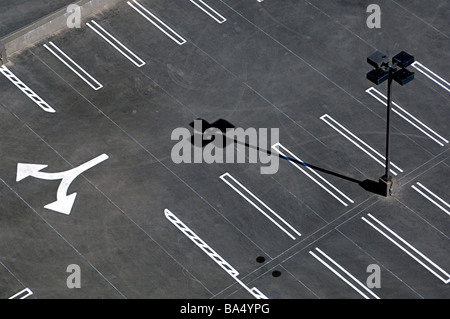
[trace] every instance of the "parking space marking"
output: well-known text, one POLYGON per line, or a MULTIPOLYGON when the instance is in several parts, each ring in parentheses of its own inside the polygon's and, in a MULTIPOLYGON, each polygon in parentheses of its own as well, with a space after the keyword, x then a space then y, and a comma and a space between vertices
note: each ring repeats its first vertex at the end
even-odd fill
POLYGON ((176 216, 169 210, 165 209, 164 213, 166 218, 167 219, 204 252, 224 270, 245 289, 250 293, 257 299, 269 299, 256 288, 250 288, 246 285, 238 278, 239 272, 235 269, 207 244, 199 237, 187 226, 176 216))
POLYGON ((33 293, 29 288, 25 288, 25 289, 17 293, 9 298, 7 299, 25 299, 30 296, 34 294, 33 293))
POLYGON ((373 228, 411 257, 435 276, 446 284, 450 283, 450 275, 440 267, 419 251, 414 247, 385 225, 380 221, 370 214, 366 215, 369 217, 379 225, 382 227, 396 238, 396 240, 364 217, 361 218, 373 228), (412 252, 407 249, 408 247, 412 252))
POLYGON ((137 6, 147 13, 147 14, 144 13, 130 2, 131 1, 127 1, 127 4, 130 6, 141 15, 155 26, 167 36, 174 41, 179 45, 182 45, 187 42, 187 41, 171 28, 155 15, 135 0, 132 0, 137 6))
POLYGON ((0 67, 0 72, 18 88, 34 102, 43 110, 46 112, 51 113, 55 113, 56 111, 46 102, 32 90, 25 84, 5 66, 4 65, 0 67))
MULTIPOLYGON (((355 135, 342 125, 327 114, 326 114, 319 118, 343 136, 348 140, 359 148, 373 159, 385 168, 386 164, 376 157, 377 156, 385 161, 385 157, 369 145, 363 141, 355 135), (329 122, 328 119, 332 121, 335 124, 341 128, 339 129, 334 125, 329 122), (342 132, 345 131, 346 133, 342 132)), ((398 166, 391 162, 391 165, 400 172, 404 172, 398 166)), ((392 169, 390 169, 391 173, 396 176, 399 174, 392 169)))
POLYGON ((450 92, 450 83, 429 69, 419 62, 415 61, 412 65, 415 69, 422 73, 430 79, 449 92, 450 92))
POLYGON ((91 23, 86 23, 86 25, 99 35, 102 38, 114 48, 118 51, 129 60, 138 67, 141 67, 146 64, 146 63, 113 36, 96 22, 92 19, 91 21, 93 25, 89 24, 91 23), (129 53, 128 54, 124 52, 124 50, 129 53), (101 30, 104 34, 100 33, 101 30), (118 44, 121 48, 117 47, 118 44), (111 42, 114 41, 115 43, 111 42), (131 55, 132 57, 129 56, 131 55))
POLYGON ((244 186, 232 176, 228 173, 223 174, 219 177, 223 181, 241 196, 245 199, 261 213, 292 239, 292 240, 296 240, 296 237, 291 234, 276 221, 264 211, 266 210, 284 224, 297 235, 302 236, 299 232, 263 202, 244 186), (255 202, 248 197, 240 190, 238 188, 242 189, 246 193, 255 200, 255 202), (235 186, 229 181, 225 178, 231 179, 238 187, 235 186), (259 205, 254 202, 260 203, 259 205))
MULTIPOLYGON (((342 272, 357 284, 372 295, 375 299, 381 299, 367 287, 335 261, 321 250, 317 248, 314 249, 323 256, 338 268, 342 272)), ((353 284, 333 267, 313 252, 309 251, 312 256, 324 265, 337 276, 366 299, 370 299, 370 297, 364 293, 353 284)))
MULTIPOLYGON (((419 189, 414 185, 410 186, 420 194, 431 202, 447 214, 450 215, 450 211, 446 209, 434 200, 419 189)), ((450 208, 450 205, 423 185, 421 183, 417 182, 416 184, 436 199, 449 208, 450 208)))
POLYGON ((212 18, 217 22, 220 24, 221 24, 227 21, 227 19, 220 14, 210 6, 203 1, 201 0, 190 0, 190 2, 194 4, 212 18))
POLYGON ((50 45, 60 53, 63 57, 62 57, 46 44, 44 44, 44 47, 49 51, 57 58, 62 62, 71 70, 85 82, 93 89, 96 91, 104 87, 103 86, 102 84, 101 84, 94 78, 88 73, 72 59, 58 47, 52 42, 50 41, 50 45), (90 82, 65 60, 62 58, 64 57, 70 62, 80 71, 83 73, 96 84, 96 86, 94 85, 90 82))
POLYGON ((299 158, 280 143, 277 143, 271 146, 277 152, 288 160, 293 165, 312 180, 336 199, 345 206, 348 206, 348 204, 331 190, 325 186, 316 179, 305 170, 301 168, 298 164, 301 164, 314 174, 341 196, 350 203, 354 203, 355 202, 333 185, 305 163, 299 158), (279 148, 283 148, 285 152, 289 154, 289 156, 282 152, 279 148))
MULTIPOLYGON (((431 139, 437 143, 441 146, 445 145, 441 142, 449 143, 449 141, 437 133, 415 117, 401 107, 396 103, 392 101, 393 108, 392 106, 392 111, 419 130, 431 139)), ((370 88, 365 91, 384 105, 387 106, 387 97, 383 94, 373 87, 370 88)))

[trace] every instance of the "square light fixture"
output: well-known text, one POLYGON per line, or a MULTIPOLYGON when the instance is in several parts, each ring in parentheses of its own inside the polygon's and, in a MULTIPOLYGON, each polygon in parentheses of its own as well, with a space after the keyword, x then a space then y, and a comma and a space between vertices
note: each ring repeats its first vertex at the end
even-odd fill
POLYGON ((367 79, 374 83, 374 84, 378 85, 382 83, 388 79, 389 77, 389 71, 386 71, 380 68, 377 68, 367 73, 367 79))
POLYGON ((414 56, 411 55, 404 51, 401 51, 400 53, 393 57, 393 63, 397 63, 398 66, 402 68, 405 68, 411 65, 415 61, 414 56))
POLYGON ((367 58, 367 62, 375 68, 378 68, 382 66, 382 64, 387 63, 388 63, 388 59, 387 55, 379 51, 377 51, 367 58))
POLYGON ((402 86, 414 80, 414 72, 410 72, 410 71, 404 68, 402 68, 394 73, 393 75, 393 79, 402 86))

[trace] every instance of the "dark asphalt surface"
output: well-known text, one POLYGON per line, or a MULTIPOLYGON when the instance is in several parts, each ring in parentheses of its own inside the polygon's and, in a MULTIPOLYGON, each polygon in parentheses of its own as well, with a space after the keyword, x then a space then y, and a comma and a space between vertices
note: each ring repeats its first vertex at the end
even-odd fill
MULTIPOLYGON (((254 298, 241 284, 257 289, 269 298, 409 298, 449 298, 449 247, 450 217, 448 213, 450 168, 448 141, 439 144, 396 113, 392 115, 392 161, 404 171, 394 177, 394 195, 386 199, 363 188, 362 181, 378 181, 385 168, 320 118, 327 114, 376 151, 385 154, 385 107, 365 91, 373 85, 364 78, 370 68, 365 58, 378 49, 392 56, 403 49, 443 79, 450 80, 449 3, 444 1, 376 1, 382 10, 382 29, 368 29, 366 7, 375 1, 277 1, 209 0, 204 1, 228 20, 220 25, 188 0, 142 0, 138 1, 187 41, 180 46, 131 8, 126 1, 92 18, 147 63, 139 69, 87 26, 61 32, 11 58, 7 67, 52 107, 57 113, 46 113, 6 78, 0 75, 0 234, 0 298, 7 298, 28 287, 34 294, 28 298, 254 298), (199 117, 210 123, 222 119, 239 128, 279 128, 279 142, 327 182, 302 166, 320 185, 282 157, 276 175, 260 175, 261 163, 175 164, 170 156, 175 143, 170 136, 177 127, 192 130, 190 123, 199 117), (78 193, 69 216, 44 208, 55 201, 61 180, 45 180, 45 174, 16 181, 18 163, 49 165, 42 172, 65 172, 104 154, 109 158, 71 181, 67 195, 78 193), (240 274, 231 276, 175 225, 166 218, 164 211, 168 208, 178 219, 240 274), (51 41, 104 86, 96 92, 43 46, 51 41), (67 265, 78 264, 81 270, 81 289, 67 288, 67 265), (381 288, 365 289, 369 264, 380 266, 381 288), (275 224, 270 209, 302 235, 292 239, 275 224), (219 178, 227 172, 253 195, 237 191, 219 178), (336 188, 353 202, 340 203, 336 188), (424 191, 440 208, 412 187, 424 191), (419 182, 443 201, 418 187, 419 182)), ((393 98, 398 105, 441 136, 449 140, 450 91, 409 66, 417 78, 403 88, 394 83, 393 98)), ((376 89, 386 95, 385 83, 376 89)))

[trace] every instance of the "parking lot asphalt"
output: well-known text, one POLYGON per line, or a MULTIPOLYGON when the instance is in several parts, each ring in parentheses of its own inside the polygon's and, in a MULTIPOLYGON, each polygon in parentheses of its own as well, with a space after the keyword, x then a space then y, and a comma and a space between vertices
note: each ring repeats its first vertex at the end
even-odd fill
MULTIPOLYGON (((135 0, 125 1, 82 21, 82 26, 55 34, 10 57, 0 78, 0 299, 28 292, 27 298, 167 298, 238 299, 265 297, 272 299, 312 298, 449 299, 450 167, 449 153, 450 81, 449 3, 444 1, 340 1, 135 0), (394 82, 392 124, 393 194, 385 198, 372 189, 383 174, 386 126, 385 83, 377 87, 366 79, 368 56, 378 49, 392 56, 403 50, 414 55, 416 63, 407 69, 415 72, 415 80, 402 87, 394 82), (189 147, 197 118, 214 127, 220 123, 247 130, 277 129, 278 138, 231 143, 234 150, 245 154, 245 162, 211 163, 177 163, 173 154, 178 142, 195 154, 207 154, 208 147, 189 147), (381 28, 367 28, 368 5, 376 2, 381 8, 381 28), (254 150, 277 166, 275 174, 260 174, 266 163, 249 161, 254 150), (79 288, 69 288, 70 265, 79 265, 79 288), (372 269, 378 269, 380 287, 369 287, 372 269), (174 134, 179 131, 189 131, 187 138, 174 134)), ((5 7, 25 20, 34 18, 27 3, 5 7)))

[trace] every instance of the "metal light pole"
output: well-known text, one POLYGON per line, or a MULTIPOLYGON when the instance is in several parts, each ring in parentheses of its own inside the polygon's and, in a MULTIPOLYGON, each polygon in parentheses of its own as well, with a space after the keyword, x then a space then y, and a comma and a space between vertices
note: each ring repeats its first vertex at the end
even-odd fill
POLYGON ((390 122, 392 98, 392 82, 394 80, 403 86, 414 79, 414 73, 407 70, 406 68, 414 62, 414 57, 403 51, 398 54, 392 59, 392 63, 390 63, 386 55, 378 51, 367 58, 367 62, 375 68, 367 74, 367 79, 378 85, 387 80, 388 81, 387 104, 386 153, 385 174, 379 180, 379 194, 385 196, 392 195, 392 190, 393 182, 390 174, 391 158, 391 147, 390 143, 391 127, 390 122))
POLYGON ((387 116, 386 143, 386 169, 384 177, 385 176, 386 180, 390 180, 390 118, 391 112, 392 90, 392 83, 393 79, 392 77, 393 71, 391 67, 389 67, 388 89, 387 100, 387 116))

